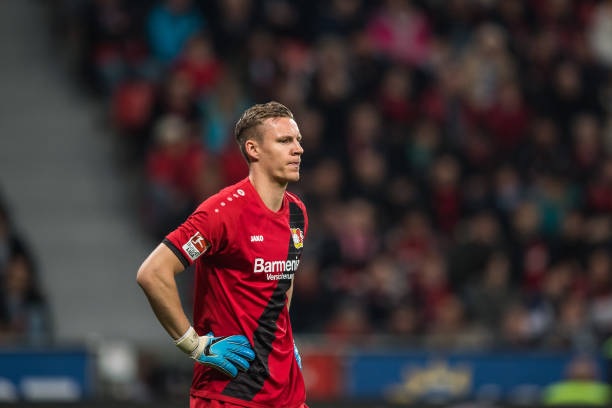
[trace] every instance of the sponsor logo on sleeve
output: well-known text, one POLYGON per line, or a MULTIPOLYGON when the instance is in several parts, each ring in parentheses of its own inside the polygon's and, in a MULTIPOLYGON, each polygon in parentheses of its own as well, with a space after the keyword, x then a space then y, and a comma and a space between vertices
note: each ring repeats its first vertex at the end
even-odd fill
POLYGON ((201 234, 200 232, 196 232, 182 247, 191 260, 194 261, 200 256, 205 253, 209 246, 207 242, 201 234))

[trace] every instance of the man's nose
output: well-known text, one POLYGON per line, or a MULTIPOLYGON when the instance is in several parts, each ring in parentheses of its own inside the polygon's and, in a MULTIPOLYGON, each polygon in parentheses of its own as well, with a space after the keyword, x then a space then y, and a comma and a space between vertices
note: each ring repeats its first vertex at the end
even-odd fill
POLYGON ((300 142, 296 142, 296 147, 294 149, 293 154, 299 154, 299 155, 303 154, 304 150, 300 142))

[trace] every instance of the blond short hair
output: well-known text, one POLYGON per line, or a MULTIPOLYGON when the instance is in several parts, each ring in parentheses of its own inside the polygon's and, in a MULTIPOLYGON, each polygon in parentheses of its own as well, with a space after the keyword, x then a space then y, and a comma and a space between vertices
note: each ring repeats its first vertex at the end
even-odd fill
POLYGON ((284 117, 293 119, 293 112, 284 105, 274 100, 264 104, 256 104, 245 110, 235 126, 234 135, 242 154, 249 163, 250 161, 249 157, 246 152, 245 143, 248 139, 256 139, 261 142, 261 135, 257 130, 258 126, 266 119, 271 118, 279 118, 284 117))

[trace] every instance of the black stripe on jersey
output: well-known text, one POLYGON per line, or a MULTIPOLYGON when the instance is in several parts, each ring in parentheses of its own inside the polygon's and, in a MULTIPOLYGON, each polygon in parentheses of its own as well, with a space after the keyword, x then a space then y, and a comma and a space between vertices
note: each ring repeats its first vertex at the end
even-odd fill
MULTIPOLYGON (((253 399, 263 386, 265 381, 270 375, 268 361, 277 328, 277 321, 286 303, 286 293, 292 283, 290 279, 279 280, 279 281, 267 305, 258 321, 258 326, 253 334, 253 346, 256 356, 247 372, 239 372, 238 376, 227 385, 222 393, 225 395, 249 401, 253 399)), ((289 222, 290 228, 299 228, 304 232, 304 215, 300 207, 294 203, 290 203, 290 211, 289 222)), ((298 260, 301 256, 302 248, 296 249, 290 234, 287 260, 298 260)))
POLYGON ((186 269, 187 268, 189 267, 189 263, 188 261, 183 254, 171 241, 166 238, 164 238, 162 242, 163 243, 174 253, 186 269))

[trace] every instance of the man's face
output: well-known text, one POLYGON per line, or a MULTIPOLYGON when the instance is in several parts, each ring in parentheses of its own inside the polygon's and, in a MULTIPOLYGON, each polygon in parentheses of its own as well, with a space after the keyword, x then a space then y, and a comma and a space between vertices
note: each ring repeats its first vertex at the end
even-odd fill
POLYGON ((261 142, 257 143, 259 148, 259 154, 257 159, 262 169, 274 180, 282 184, 299 180, 300 174, 300 163, 303 150, 301 143, 302 138, 298 127, 296 123, 293 119, 283 117, 281 118, 267 118, 260 126, 260 130, 262 138, 261 142))

